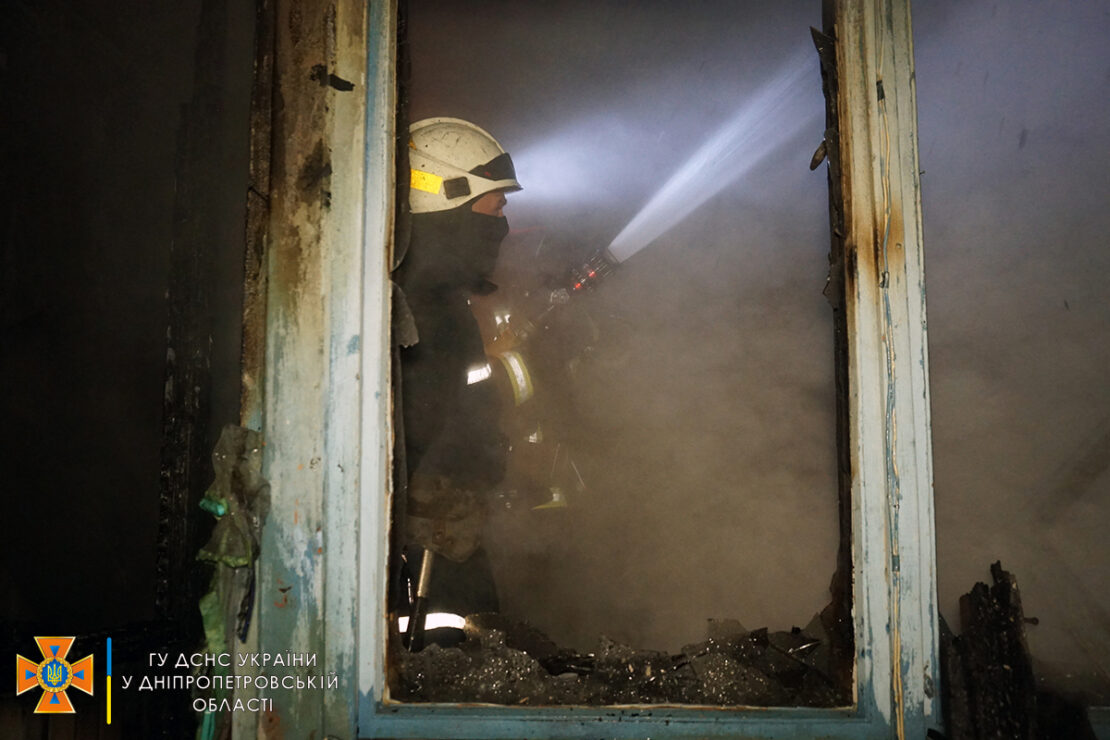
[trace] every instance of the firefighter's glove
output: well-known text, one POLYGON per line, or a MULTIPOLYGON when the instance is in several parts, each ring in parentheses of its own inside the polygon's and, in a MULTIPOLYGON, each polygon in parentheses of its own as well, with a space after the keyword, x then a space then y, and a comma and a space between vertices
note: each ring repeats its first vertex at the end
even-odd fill
POLYGON ((481 535, 488 513, 486 497, 473 490, 461 488, 445 476, 416 473, 410 479, 407 501, 406 530, 407 541, 425 548, 456 562, 464 562, 477 550, 481 542, 481 535))

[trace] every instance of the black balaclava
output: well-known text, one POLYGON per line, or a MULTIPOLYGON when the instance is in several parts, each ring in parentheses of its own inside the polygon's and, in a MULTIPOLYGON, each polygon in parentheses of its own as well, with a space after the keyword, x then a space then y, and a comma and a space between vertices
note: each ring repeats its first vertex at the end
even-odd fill
POLYGON ((453 209, 412 215, 411 245, 400 268, 400 282, 407 292, 412 289, 445 289, 460 288, 479 293, 490 292, 489 280, 495 268, 501 243, 510 230, 506 218, 478 213, 471 210, 472 201, 453 209))

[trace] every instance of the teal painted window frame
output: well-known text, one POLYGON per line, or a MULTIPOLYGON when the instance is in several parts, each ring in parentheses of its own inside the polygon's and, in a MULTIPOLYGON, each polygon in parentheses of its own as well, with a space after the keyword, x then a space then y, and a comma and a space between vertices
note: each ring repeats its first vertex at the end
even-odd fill
POLYGON ((853 611, 856 645, 855 704, 844 709, 649 707, 511 707, 399 704, 385 698, 385 582, 389 500, 389 295, 387 271, 393 208, 396 7, 394 0, 371 0, 369 7, 362 308, 361 489, 359 507, 358 595, 356 652, 358 737, 423 738, 751 737, 756 738, 861 738, 924 737, 928 728, 939 726, 934 537, 923 270, 909 0, 844 0, 834 3, 838 41, 840 155, 846 203, 846 306, 848 321, 852 480, 853 611), (875 95, 878 79, 885 94, 875 95))

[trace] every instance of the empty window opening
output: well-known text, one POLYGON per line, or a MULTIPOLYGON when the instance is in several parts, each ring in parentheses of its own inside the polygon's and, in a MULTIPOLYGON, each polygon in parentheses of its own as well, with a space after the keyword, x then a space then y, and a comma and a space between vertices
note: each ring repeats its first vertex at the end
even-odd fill
POLYGON ((847 607, 829 601, 840 548, 834 326, 827 293, 829 237, 826 179, 808 167, 825 126, 820 70, 808 27, 820 24, 811 2, 758 7, 725 2, 678 8, 672 3, 559 2, 529 6, 493 0, 481 3, 419 2, 406 8, 400 44, 412 72, 402 79, 402 132, 414 125, 398 194, 412 209, 399 220, 398 253, 408 249, 393 276, 408 300, 394 321, 402 371, 399 473, 391 596, 390 697, 399 701, 544 705, 681 704, 727 706, 840 706, 851 703, 851 672, 836 669, 847 607), (404 646, 414 603, 426 609, 423 651, 404 646), (434 552, 420 592, 426 545, 434 552))

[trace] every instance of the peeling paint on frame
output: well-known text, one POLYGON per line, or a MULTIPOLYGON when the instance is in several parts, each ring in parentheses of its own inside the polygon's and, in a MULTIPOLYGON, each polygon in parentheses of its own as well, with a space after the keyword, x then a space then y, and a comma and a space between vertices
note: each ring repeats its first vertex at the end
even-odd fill
POLYGON ((936 616, 923 272, 908 0, 843 0, 835 4, 846 248, 844 284, 849 338, 854 594, 857 705, 847 709, 718 710, 674 707, 568 707, 531 709, 390 704, 384 688, 384 609, 390 430, 387 269, 392 229, 395 2, 341 0, 333 5, 310 2, 278 7, 278 91, 287 128, 275 130, 273 217, 271 221, 265 377, 266 463, 276 502, 264 538, 261 589, 288 583, 288 609, 269 608, 262 598, 261 649, 313 652, 342 678, 340 692, 280 692, 274 701, 286 732, 355 735, 391 737, 645 737, 920 737, 937 722, 936 616), (348 93, 310 79, 322 55, 326 71, 354 84, 348 93), (891 133, 885 172, 876 170, 884 129, 891 133), (875 83, 881 68, 886 102, 881 111, 875 83), (305 137, 285 141, 290 127, 306 126, 305 137), (302 191, 282 194, 281 183, 299 182, 302 191), (296 467, 318 456, 324 465, 296 467))
POLYGON ((361 319, 363 247, 364 120, 366 3, 344 0, 340 2, 275 2, 274 103, 266 258, 265 367, 261 417, 265 439, 265 474, 271 484, 271 510, 264 532, 259 577, 259 653, 299 652, 317 656, 313 674, 336 674, 340 682, 336 691, 267 689, 276 713, 265 721, 292 732, 351 737, 356 733, 357 582, 359 481, 361 366, 361 319), (322 59, 327 72, 347 82, 341 86, 321 86, 312 75, 322 59))

